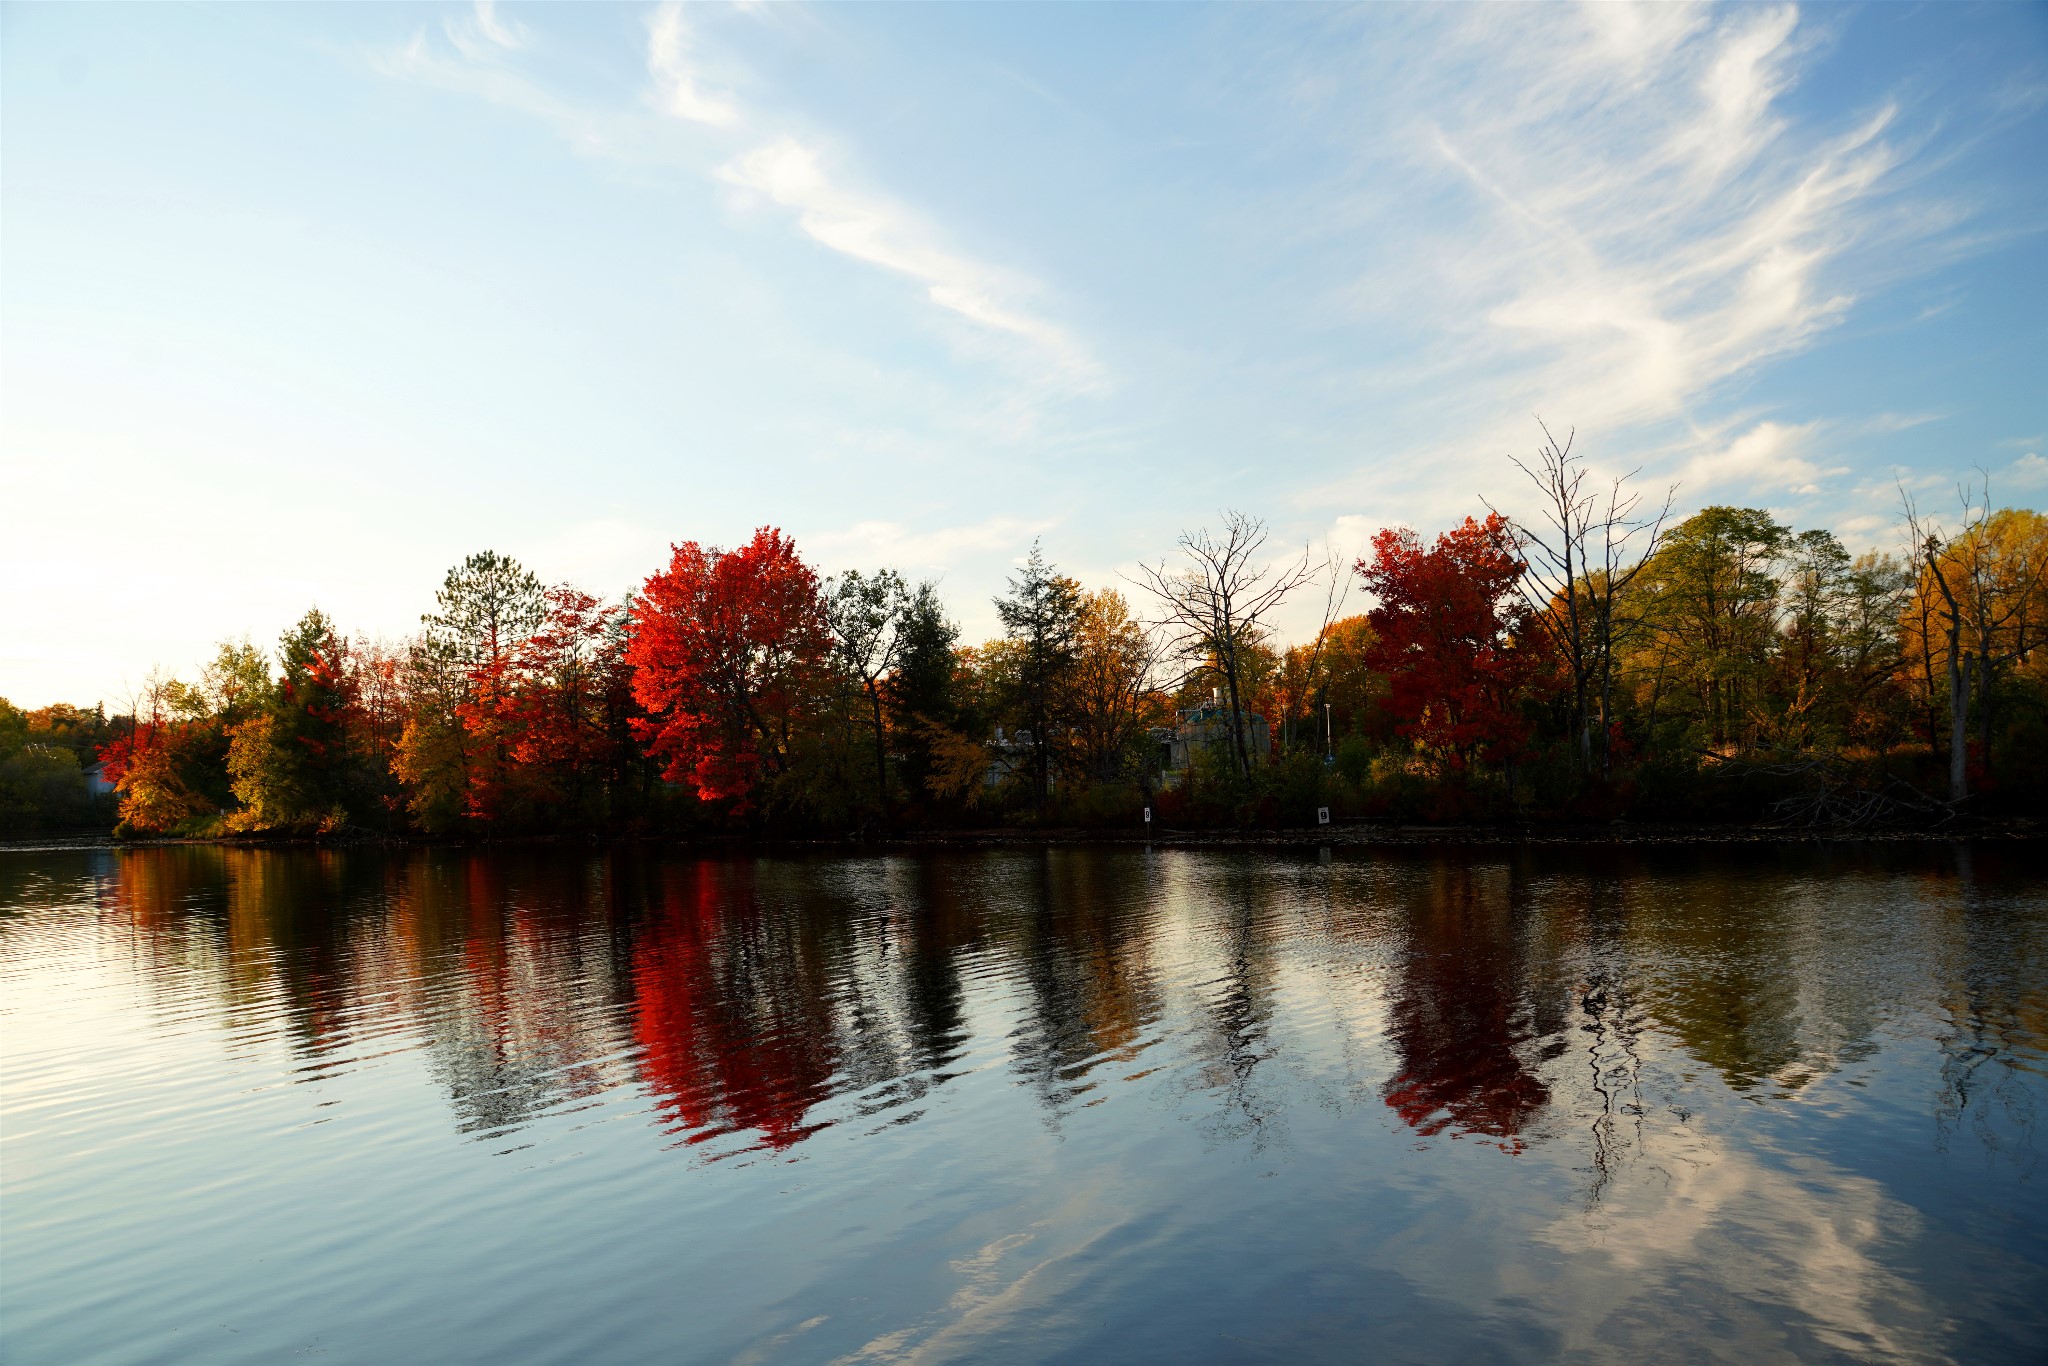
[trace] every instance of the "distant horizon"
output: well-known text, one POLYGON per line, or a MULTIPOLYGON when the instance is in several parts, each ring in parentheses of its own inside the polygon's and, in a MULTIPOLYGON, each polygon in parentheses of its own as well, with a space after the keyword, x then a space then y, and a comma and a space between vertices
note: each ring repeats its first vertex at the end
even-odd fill
POLYGON ((409 635, 450 564, 487 547, 607 598, 635 587, 685 539, 731 546, 775 524, 822 574, 887 566, 937 581, 968 642, 999 634, 990 601, 1032 542, 1088 587, 1109 587, 1230 507, 1267 520, 1275 547, 1326 543, 1349 560, 1382 524, 1439 532, 1491 499, 1517 512, 1540 418, 1652 494, 1677 481, 1679 517, 1713 503, 1756 507, 1861 548, 1897 549, 1899 486, 1952 522, 1955 484, 1987 475, 1995 505, 2038 508, 2048 496, 2048 11, 2037 7, 1138 8, 693 6, 65 7, 0 5, 0 270, 0 463, 15 517, 0 552, 0 694, 19 706, 120 704, 154 666, 189 677, 224 637, 265 648, 314 604, 350 636, 409 635))

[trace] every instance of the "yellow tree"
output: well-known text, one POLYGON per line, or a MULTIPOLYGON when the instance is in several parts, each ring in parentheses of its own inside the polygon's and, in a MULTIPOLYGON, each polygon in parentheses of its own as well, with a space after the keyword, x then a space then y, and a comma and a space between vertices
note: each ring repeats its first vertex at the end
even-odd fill
POLYGON ((1128 754, 1161 708, 1153 698, 1152 677, 1157 658, 1155 646, 1121 594, 1109 588, 1082 596, 1075 635, 1076 654, 1067 689, 1073 759, 1077 767, 1099 781, 1117 777, 1128 754))
POLYGON ((1974 690, 1981 764, 1991 767, 2001 671, 2026 664, 2048 628, 2048 520, 2029 510, 2003 509, 1991 512, 1987 488, 1974 498, 1966 491, 1962 530, 1951 538, 1922 523, 1909 503, 1908 518, 1920 559, 1917 587, 1900 620, 1909 666, 1923 680, 1932 711, 1936 660, 1946 675, 1950 729, 1950 800, 1966 797, 1966 734, 1974 690))
POLYGON ((1296 736, 1315 751, 1333 745, 1337 732, 1349 734, 1362 726, 1369 712, 1386 690, 1386 679, 1372 670, 1365 658, 1375 636, 1369 619, 1363 614, 1330 621, 1311 643, 1291 646, 1281 656, 1271 684, 1282 716, 1302 726, 1296 736))
POLYGON ((1994 724, 2001 700, 1999 682, 2009 667, 2026 664, 2048 626, 2048 520, 2031 510, 2003 509, 1988 516, 1967 541, 1970 628, 1978 659, 1979 726, 1982 761, 1987 771, 1992 767, 1994 724))

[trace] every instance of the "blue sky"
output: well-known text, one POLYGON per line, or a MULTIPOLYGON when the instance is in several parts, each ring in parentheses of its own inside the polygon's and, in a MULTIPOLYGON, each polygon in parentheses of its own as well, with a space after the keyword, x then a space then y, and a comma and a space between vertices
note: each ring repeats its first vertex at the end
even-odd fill
POLYGON ((0 13, 0 447, 9 532, 0 542, 0 693, 22 704, 121 699, 155 665, 189 673, 223 636, 269 641, 313 602, 357 634, 409 632, 449 563, 487 546, 604 594, 629 589, 684 538, 731 544, 766 522, 786 528, 821 571, 891 564, 940 581, 971 639, 994 631, 988 600, 1033 539, 1085 582, 1104 585, 1229 506, 1265 516, 1280 541, 1355 550, 1383 523, 1433 529, 1519 493, 1506 455, 1532 449, 1539 412, 1605 468, 1678 484, 1681 509, 1734 500, 1838 531, 1856 548, 1892 542, 1899 480, 1939 506, 1978 467, 2003 503, 2048 501, 2048 7, 869 7, 4 6, 0 13))

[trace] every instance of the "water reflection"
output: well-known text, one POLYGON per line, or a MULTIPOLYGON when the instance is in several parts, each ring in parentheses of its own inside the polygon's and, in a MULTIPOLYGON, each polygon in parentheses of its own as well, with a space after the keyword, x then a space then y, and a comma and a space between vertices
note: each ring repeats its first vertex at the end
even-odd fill
POLYGON ((1040 1097, 1047 1122, 1057 1129, 1060 1117, 1098 1088, 1092 1074, 1104 1064, 1135 1062, 1145 1046, 1147 1029, 1159 1014, 1148 944, 1154 930, 1143 866, 1133 861, 1077 861, 1040 858, 1028 864, 1029 900, 1015 919, 1008 941, 1018 958, 1029 1004, 1011 1038, 1014 1071, 1040 1097))
MULTIPOLYGON (((1083 1357, 1117 1358, 1088 1334, 1130 1321, 1127 1359, 1212 1355, 1225 1336, 1286 1357, 1350 1355, 1364 1336, 1412 1357, 1457 1338, 1476 1356, 1639 1354, 1702 1318, 1747 1354, 1930 1360, 2048 1341, 2048 1215, 2034 1186, 2036 1114, 2048 1081, 2048 895, 2027 860, 1994 850, 1405 852, 1355 860, 1080 850, 800 859, 419 850, 396 852, 172 848, 0 857, 0 951, 10 1124, 57 1171, 136 1140, 226 1144, 252 1181, 289 1164, 276 1133, 360 1117, 325 1160, 365 1159, 386 1190, 323 1212, 374 1241, 454 1179, 473 1183, 439 1217, 449 1226, 538 1198, 533 1171, 595 1151, 609 1162, 563 1184, 547 1225, 623 1285, 640 1262, 602 1251, 643 1202, 698 1192, 676 1226, 704 1227, 693 1312, 729 1334, 705 1359, 1006 1354, 1051 1333, 1083 1357), (132 1124, 108 1097, 149 1094, 132 1124), (378 1150, 393 1132, 414 1135, 404 1158, 378 1150), (761 1261, 725 1271, 757 1239, 761 1261)), ((156 1166, 151 1160, 76 1176, 80 1207, 156 1166)), ((144 1210, 166 1182, 122 1196, 144 1210)), ((170 1250, 137 1283, 168 1277, 170 1250)))
MULTIPOLYGON (((836 1011, 831 959, 843 956, 821 917, 765 914, 750 866, 743 864, 698 864, 662 869, 651 892, 648 918, 636 927, 631 951, 636 1004, 633 1016, 643 1072, 675 1129, 697 1143, 730 1132, 752 1130, 772 1149, 785 1148, 817 1131, 805 1118, 829 1093, 843 1054, 864 1055, 864 1014, 856 999, 850 1011, 836 1011)), ((869 1081, 874 1069, 855 1067, 851 1081, 869 1081)))
POLYGON ((1917 1002, 1942 1014, 1941 1122, 2031 1155, 2033 1091, 2017 1074, 2041 1075, 2048 1016, 2041 920, 1953 869, 1921 879, 1916 899, 1845 927, 1829 908, 1869 869, 1787 886, 1777 869, 1709 869, 1676 881, 1651 869, 1554 869, 1426 856, 1390 868, 1233 862, 1207 869, 1199 898, 1156 858, 1068 853, 818 863, 419 851, 398 855, 188 847, 96 855, 96 898, 168 1010, 212 1009, 233 1038, 282 1033, 316 1071, 392 1037, 420 1042, 464 1132, 500 1137, 541 1115, 628 1082, 642 1086, 673 1134, 719 1151, 786 1150, 834 1122, 920 1102, 961 1067, 975 1035, 974 998, 1002 1017, 1008 1065, 1054 1127, 1109 1079, 1148 1075, 1143 1054, 1169 1032, 1184 1086, 1217 1097, 1217 1138, 1260 1141, 1287 1106, 1300 1070, 1265 1066, 1282 1047, 1272 1026, 1305 972, 1365 977, 1384 1057, 1352 1057, 1348 1069, 1382 1067, 1376 1093, 1417 1137, 1467 1136, 1512 1152, 1571 1131, 1588 1144, 1596 1181, 1642 1126, 1644 1035, 1666 1038, 1735 1094, 1785 1096, 1866 1056, 1885 1017, 1917 1002), (1570 1114, 1544 1123, 1562 1087, 1570 1114))
POLYGON ((1549 1089, 1524 1060, 1523 1051, 1539 1031, 1521 962, 1527 956, 1508 869, 1440 865, 1418 886, 1411 906, 1405 959, 1391 1009, 1390 1036, 1401 1067, 1382 1089, 1386 1103, 1417 1133, 1428 1137, 1449 1131, 1492 1139, 1506 1151, 1520 1151, 1522 1133, 1549 1104, 1549 1089))

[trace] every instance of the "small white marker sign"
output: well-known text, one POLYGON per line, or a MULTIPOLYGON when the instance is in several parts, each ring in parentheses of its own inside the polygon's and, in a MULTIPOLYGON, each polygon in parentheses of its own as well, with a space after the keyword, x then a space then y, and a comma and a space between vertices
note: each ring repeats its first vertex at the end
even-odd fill
POLYGON ((1318 821, 1319 825, 1326 825, 1330 823, 1330 812, 1328 806, 1318 807, 1318 821))
POLYGON ((1152 819, 1152 809, 1148 806, 1143 809, 1143 819, 1148 825, 1152 819))

